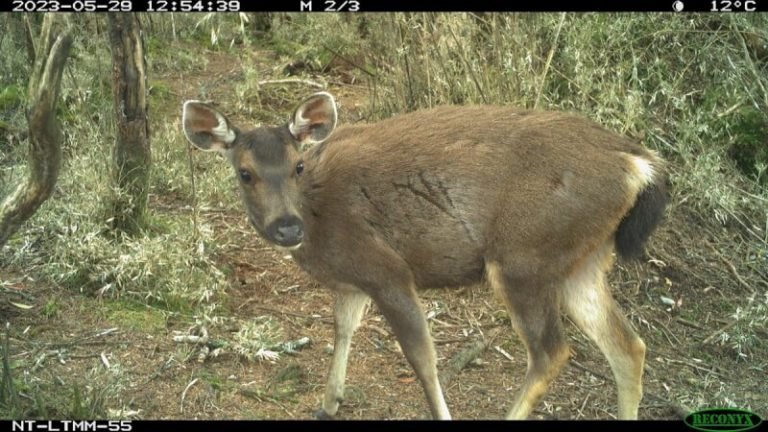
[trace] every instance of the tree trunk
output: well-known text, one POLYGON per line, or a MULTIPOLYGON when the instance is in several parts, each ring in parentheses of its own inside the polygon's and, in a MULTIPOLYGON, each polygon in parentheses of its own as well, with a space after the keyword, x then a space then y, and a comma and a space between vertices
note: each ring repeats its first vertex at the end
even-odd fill
POLYGON ((272 29, 272 25, 273 13, 269 12, 262 12, 260 13, 254 13, 250 14, 253 21, 253 28, 255 32, 258 37, 264 38, 268 37, 272 29))
POLYGON ((113 90, 116 121, 116 143, 113 155, 113 177, 117 192, 113 204, 113 228, 118 231, 134 235, 144 226, 148 197, 151 162, 147 108, 146 65, 138 14, 109 14, 109 36, 112 48, 113 82, 113 90))
POLYGON ((29 149, 28 154, 29 174, 0 205, 0 246, 4 245, 13 233, 17 231, 23 223, 33 215, 40 206, 53 192, 58 176, 61 160, 61 135, 60 126, 55 114, 58 100, 62 73, 68 56, 72 41, 68 26, 63 16, 56 14, 45 14, 33 69, 30 79, 27 109, 27 116, 29 132, 29 149))

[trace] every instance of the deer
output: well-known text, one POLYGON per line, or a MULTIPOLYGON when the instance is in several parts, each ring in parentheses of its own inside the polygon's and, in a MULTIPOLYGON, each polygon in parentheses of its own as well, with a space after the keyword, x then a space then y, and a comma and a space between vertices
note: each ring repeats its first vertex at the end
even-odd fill
POLYGON ((601 349, 614 375, 618 398, 618 419, 638 419, 646 346, 613 297, 606 277, 617 259, 642 258, 648 238, 663 219, 668 196, 665 163, 657 153, 578 114, 555 111, 535 111, 500 105, 445 105, 398 115, 381 121, 338 126, 337 102, 329 92, 317 92, 299 103, 285 124, 241 130, 213 105, 192 99, 183 103, 183 134, 199 150, 222 153, 233 166, 247 217, 257 234, 276 249, 290 254, 300 268, 334 292, 334 348, 321 407, 314 414, 319 418, 335 418, 342 402, 352 338, 371 300, 383 315, 424 390, 432 419, 452 419, 437 374, 436 353, 418 293, 420 289, 457 287, 486 282, 507 308, 513 329, 527 350, 527 371, 506 418, 527 419, 571 356, 562 321, 563 312, 601 349))

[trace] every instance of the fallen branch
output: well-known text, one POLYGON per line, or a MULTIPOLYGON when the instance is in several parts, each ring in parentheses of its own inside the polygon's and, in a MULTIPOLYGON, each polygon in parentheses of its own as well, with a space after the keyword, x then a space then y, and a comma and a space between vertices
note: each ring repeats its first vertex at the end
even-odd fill
POLYGON ((582 403, 580 407, 577 411, 578 412, 578 416, 576 418, 577 421, 580 417, 584 417, 583 411, 589 399, 590 395, 591 394, 587 394, 587 395, 582 403))
MULTIPOLYGON (((692 410, 689 408, 666 399, 646 390, 644 393, 645 396, 655 400, 661 402, 660 406, 669 409, 677 417, 681 419, 685 418, 692 410)), ((590 369, 573 359, 571 359, 569 363, 575 366, 575 367, 596 377, 601 379, 606 382, 610 381, 610 379, 604 375, 590 369)))
POLYGON ((120 332, 118 328, 109 328, 107 329, 101 330, 96 333, 89 335, 77 336, 67 341, 43 343, 41 346, 50 348, 57 347, 61 348, 70 347, 92 345, 101 345, 116 344, 120 342, 116 341, 95 341, 95 339, 114 334, 119 334, 120 332))
POLYGON ((506 351, 497 345, 498 346, 494 346, 494 349, 506 358, 511 361, 514 361, 514 358, 506 351))
POLYGON ((4 287, 0 287, 0 292, 21 297, 27 301, 34 301, 35 297, 28 293, 24 292, 19 289, 12 288, 8 288, 3 286, 4 287))
POLYGON ((194 384, 198 382, 199 378, 195 378, 189 383, 183 391, 182 395, 181 396, 180 409, 180 413, 184 413, 184 402, 188 391, 194 384))
POLYGON ((267 80, 259 81, 258 84, 260 86, 272 84, 304 84, 312 87, 319 88, 324 88, 325 86, 317 82, 305 79, 291 78, 285 79, 267 80))
POLYGON ((732 327, 739 321, 735 320, 734 320, 712 333, 700 343, 703 345, 707 345, 713 342, 715 338, 716 338, 726 331, 732 327))
POLYGON ((611 379, 602 374, 594 371, 588 368, 580 363, 574 359, 570 359, 570 363, 578 369, 579 369, 590 374, 607 382, 611 379))
POLYGON ((711 244, 707 243, 709 247, 718 257, 724 263, 725 263, 738 282, 747 289, 750 293, 755 294, 755 288, 750 285, 741 277, 736 268, 734 264, 729 260, 719 251, 711 244))
POLYGON ((442 372, 440 376, 440 382, 443 387, 447 387, 454 377, 471 362, 478 357, 489 347, 500 332, 500 329, 496 329, 483 338, 474 342, 455 355, 449 362, 447 366, 442 372))
POLYGON ((699 366, 697 364, 685 361, 673 359, 666 359, 667 362, 684 365, 688 366, 692 368, 703 372, 710 373, 719 377, 723 377, 724 375, 714 370, 699 366))
POLYGON ((728 266, 732 273, 735 277, 739 283, 749 290, 750 293, 755 293, 755 288, 750 285, 744 281, 737 271, 733 263, 723 256, 721 255, 720 257, 728 266))
POLYGON ((289 311, 280 310, 266 306, 258 305, 252 305, 253 308, 274 314, 277 316, 284 315, 294 316, 299 318, 312 319, 318 320, 322 322, 328 322, 333 323, 333 319, 328 317, 318 316, 305 314, 289 311))
POLYGON ((366 323, 361 327, 371 330, 385 338, 388 338, 392 335, 384 329, 378 326, 368 323, 366 323))
POLYGON ((279 407, 291 418, 296 417, 293 413, 288 410, 286 406, 273 397, 269 396, 261 391, 257 391, 246 389, 240 389, 239 392, 243 396, 257 400, 260 402, 264 402, 264 401, 272 403, 279 407))
POLYGON ((672 331, 670 331, 668 327, 661 321, 659 319, 653 318, 653 321, 663 328, 666 332, 664 334, 668 341, 672 347, 677 347, 681 342, 672 331), (676 342, 672 342, 672 340, 668 337, 671 336, 675 341, 676 342))
POLYGON ((675 319, 678 323, 700 330, 705 330, 705 328, 701 326, 694 322, 679 317, 675 319))
POLYGON ((364 67, 356 63, 342 55, 335 50, 324 44, 322 44, 323 48, 329 51, 335 56, 351 66, 361 71, 371 77, 376 77, 375 73, 368 70, 364 67))
POLYGON ((466 338, 458 338, 440 339, 435 338, 433 341, 435 345, 444 345, 456 343, 464 342, 468 339, 466 338))

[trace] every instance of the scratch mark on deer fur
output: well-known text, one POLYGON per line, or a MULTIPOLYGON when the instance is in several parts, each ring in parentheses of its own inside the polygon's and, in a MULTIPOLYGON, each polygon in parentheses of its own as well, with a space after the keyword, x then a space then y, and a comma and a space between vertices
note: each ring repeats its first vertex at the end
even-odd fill
POLYGON ((428 194, 431 196, 436 196, 436 195, 435 191, 430 183, 426 180, 425 176, 425 172, 422 170, 423 171, 419 171, 418 175, 421 182, 427 190, 428 194))
POLYGON ((409 177, 407 184, 394 182, 392 183, 396 190, 406 190, 436 207, 451 218, 459 222, 470 240, 477 241, 476 237, 472 232, 465 220, 449 210, 446 206, 437 199, 436 196, 443 196, 452 209, 456 209, 454 203, 450 198, 445 187, 442 182, 438 182, 438 186, 440 190, 439 195, 431 183, 426 178, 423 171, 418 173, 420 180, 427 192, 425 192, 417 188, 413 179, 409 177))
POLYGON ((363 217, 364 221, 372 228, 374 232, 383 233, 387 232, 387 231, 384 226, 366 217, 363 217))
POLYGON ((394 182, 392 183, 396 190, 406 190, 430 203, 447 215, 451 217, 454 217, 448 210, 447 208, 429 194, 416 188, 411 178, 409 178, 407 184, 394 182))
POLYGON ((360 186, 360 190, 363 195, 366 199, 373 207, 376 211, 382 214, 386 215, 386 213, 383 208, 382 208, 380 203, 373 199, 369 192, 367 188, 363 186, 360 186))
POLYGON ((440 189, 440 191, 450 206, 451 207, 455 209, 455 205, 449 193, 448 194, 448 190, 442 181, 442 180, 438 179, 436 183, 438 188, 440 189))

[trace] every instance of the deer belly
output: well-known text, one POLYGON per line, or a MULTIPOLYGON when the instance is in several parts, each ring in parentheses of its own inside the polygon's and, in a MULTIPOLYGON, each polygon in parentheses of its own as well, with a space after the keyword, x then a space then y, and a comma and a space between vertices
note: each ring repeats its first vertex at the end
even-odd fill
POLYGON ((430 251, 433 253, 415 254, 409 257, 408 262, 414 277, 416 285, 421 288, 430 288, 457 287, 477 283, 482 280, 484 270, 483 257, 469 250, 451 249, 430 251))

